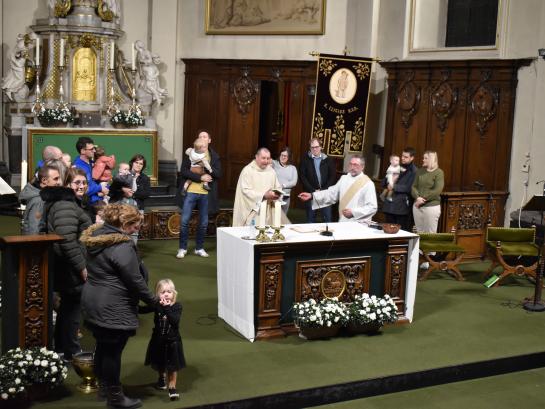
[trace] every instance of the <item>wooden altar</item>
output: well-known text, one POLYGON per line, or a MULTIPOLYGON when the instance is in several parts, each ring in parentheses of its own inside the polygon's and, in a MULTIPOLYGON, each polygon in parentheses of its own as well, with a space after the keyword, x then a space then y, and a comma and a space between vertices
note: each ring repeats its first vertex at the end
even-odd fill
POLYGON ((255 237, 255 227, 219 228, 217 241, 218 315, 249 340, 284 336, 294 330, 291 313, 292 302, 311 298, 320 299, 326 296, 336 296, 347 302, 364 292, 381 296, 387 294, 392 296, 398 308, 400 322, 411 322, 413 315, 418 265, 418 236, 404 231, 391 235, 367 227, 356 222, 330 223, 329 227, 334 233, 332 237, 318 235, 318 230, 324 228, 323 224, 288 225, 282 232, 287 239, 282 242, 257 243, 247 237, 255 237), (293 229, 298 227, 313 230, 304 234, 293 229))

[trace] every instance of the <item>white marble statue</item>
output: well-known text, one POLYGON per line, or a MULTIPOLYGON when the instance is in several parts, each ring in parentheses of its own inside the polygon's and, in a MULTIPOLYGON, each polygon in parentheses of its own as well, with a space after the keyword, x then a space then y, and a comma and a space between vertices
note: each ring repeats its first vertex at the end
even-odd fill
POLYGON ((11 101, 15 101, 19 102, 23 101, 28 97, 29 89, 25 82, 25 68, 26 60, 29 55, 29 50, 25 42, 25 38, 24 34, 18 34, 14 50, 10 57, 10 65, 8 73, 2 80, 1 87, 11 101))
POLYGON ((168 93, 166 89, 161 88, 159 84, 159 71, 158 66, 161 62, 160 58, 157 54, 153 54, 145 48, 144 44, 141 40, 137 40, 135 43, 138 74, 139 74, 139 82, 137 86, 137 96, 140 103, 145 104, 156 102, 162 105, 164 97, 166 97, 168 93))

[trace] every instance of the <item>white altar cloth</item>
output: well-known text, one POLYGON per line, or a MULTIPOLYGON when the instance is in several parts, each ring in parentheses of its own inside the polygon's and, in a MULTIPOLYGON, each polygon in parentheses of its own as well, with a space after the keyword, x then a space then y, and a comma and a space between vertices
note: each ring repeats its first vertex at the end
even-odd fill
MULTIPOLYGON (((248 238, 255 238, 257 230, 253 227, 225 227, 217 229, 217 274, 218 296, 218 316, 249 340, 253 341, 255 337, 254 314, 254 247, 262 244, 248 238)), ((319 231, 324 230, 325 224, 300 224, 288 225, 281 231, 287 240, 278 244, 289 243, 335 241, 373 239, 409 238, 408 261, 408 270, 406 280, 405 302, 406 308, 404 316, 412 321, 415 297, 418 268, 418 247, 419 239, 417 235, 401 230, 395 234, 387 234, 380 230, 373 229, 356 222, 345 222, 341 223, 329 223, 329 228, 334 234, 330 237, 319 235, 319 231), (307 233, 298 233, 293 227, 315 231, 307 233)))

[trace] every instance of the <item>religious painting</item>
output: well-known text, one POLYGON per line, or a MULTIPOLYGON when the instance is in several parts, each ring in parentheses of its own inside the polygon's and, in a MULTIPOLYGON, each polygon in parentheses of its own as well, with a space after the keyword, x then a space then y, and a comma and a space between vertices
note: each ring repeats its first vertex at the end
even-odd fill
POLYGON ((313 117, 312 136, 320 140, 326 154, 337 157, 343 157, 346 151, 360 154, 363 150, 372 63, 371 59, 357 57, 320 54, 317 68, 316 93, 313 117))
POLYGON ((219 35, 224 34, 247 35, 320 35, 324 34, 326 0, 207 0, 206 5, 205 26, 206 34, 219 35))

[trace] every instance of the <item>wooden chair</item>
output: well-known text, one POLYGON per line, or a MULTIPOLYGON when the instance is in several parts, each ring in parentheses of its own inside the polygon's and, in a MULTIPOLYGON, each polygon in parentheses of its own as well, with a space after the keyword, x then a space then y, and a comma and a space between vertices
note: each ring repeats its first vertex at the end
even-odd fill
POLYGON ((503 271, 494 286, 498 286, 503 279, 512 274, 536 278, 536 272, 538 265, 539 246, 535 243, 535 235, 536 231, 535 227, 529 228, 519 228, 487 227, 486 242, 487 252, 492 262, 490 267, 485 274, 490 275, 494 269, 499 265, 503 266, 503 271), (521 262, 520 257, 535 257, 536 261, 527 267, 521 262))
POLYGON ((418 233, 420 237, 420 247, 421 253, 420 258, 420 262, 425 261, 429 263, 428 269, 422 273, 419 279, 421 281, 426 280, 431 273, 435 271, 452 271, 456 279, 459 281, 465 280, 458 267, 465 252, 464 248, 456 243, 456 234, 455 229, 450 233, 418 233), (448 258, 450 254, 454 255, 453 259, 448 258))

